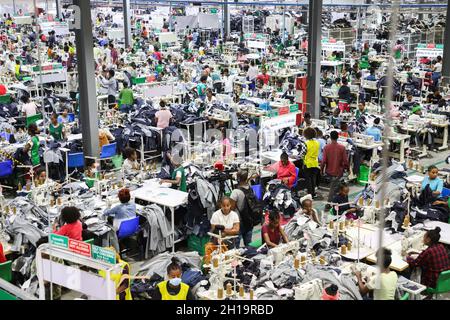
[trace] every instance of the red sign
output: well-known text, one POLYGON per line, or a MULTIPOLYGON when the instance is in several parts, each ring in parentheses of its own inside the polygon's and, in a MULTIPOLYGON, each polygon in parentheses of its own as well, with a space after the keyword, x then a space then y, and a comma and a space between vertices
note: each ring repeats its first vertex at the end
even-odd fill
POLYGON ((84 242, 71 239, 69 239, 69 250, 73 252, 84 256, 91 257, 91 245, 87 243, 84 242))
POLYGON ((282 107, 278 108, 279 115, 283 115, 291 113, 290 112, 290 111, 289 107, 282 107))

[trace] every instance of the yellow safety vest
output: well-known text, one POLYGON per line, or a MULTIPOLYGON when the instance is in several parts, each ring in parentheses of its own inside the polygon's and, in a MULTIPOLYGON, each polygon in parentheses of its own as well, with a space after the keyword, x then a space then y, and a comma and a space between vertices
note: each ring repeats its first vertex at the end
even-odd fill
POLYGON ((157 285, 159 289, 161 294, 162 300, 187 300, 188 290, 189 292, 189 287, 187 284, 181 283, 181 287, 179 293, 176 295, 170 295, 167 289, 167 285, 168 281, 163 281, 157 285))
MULTIPOLYGON (((129 273, 131 276, 131 271, 130 267, 128 263, 122 260, 119 260, 118 264, 121 264, 121 272, 119 273, 115 273, 111 272, 110 277, 112 281, 114 281, 116 289, 120 286, 120 280, 122 276, 122 273, 125 267, 128 267, 129 273)), ((125 291, 125 300, 133 300, 132 297, 130 287, 131 281, 130 279, 128 288, 125 291)), ((102 270, 98 272, 102 277, 106 278, 106 272, 102 270)), ((116 294, 116 300, 120 300, 120 296, 116 294)))

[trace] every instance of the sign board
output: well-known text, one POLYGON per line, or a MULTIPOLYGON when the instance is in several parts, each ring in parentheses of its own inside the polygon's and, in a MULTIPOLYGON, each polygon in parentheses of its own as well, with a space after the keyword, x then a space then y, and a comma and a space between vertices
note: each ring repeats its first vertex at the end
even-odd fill
POLYGON ((424 57, 435 58, 438 56, 443 56, 443 49, 431 48, 418 48, 416 52, 416 56, 419 57, 424 57))
POLYGON ((259 41, 247 41, 247 46, 248 48, 265 49, 266 47, 266 46, 265 42, 259 41))
POLYGON ((345 43, 331 43, 327 42, 329 43, 322 43, 322 51, 336 51, 345 52, 345 43))
POLYGON ((279 115, 284 115, 289 113, 290 112, 290 108, 287 106, 285 107, 281 107, 278 109, 279 115))
POLYGON ((91 256, 91 245, 87 243, 82 241, 78 241, 73 239, 69 239, 69 250, 73 252, 90 258, 91 256))
POLYGON ((299 107, 298 104, 294 104, 289 106, 291 114, 293 112, 297 112, 299 111, 299 107))
POLYGON ((56 246, 63 248, 68 249, 69 245, 69 238, 64 236, 62 236, 55 234, 50 234, 50 244, 56 246))
POLYGON ((159 39, 159 41, 161 44, 168 43, 176 43, 178 40, 176 33, 172 32, 163 32, 158 35, 159 39))
POLYGON ((297 113, 291 113, 284 115, 280 115, 280 116, 268 119, 265 119, 262 124, 262 127, 270 130, 273 131, 282 129, 296 126, 297 122, 297 113))
POLYGON ((270 118, 276 117, 280 114, 277 113, 279 112, 275 110, 271 110, 267 112, 267 116, 270 118))
POLYGON ((92 248, 92 258, 96 260, 102 261, 111 264, 116 264, 116 256, 115 252, 109 249, 104 248, 93 245, 91 248, 92 248))

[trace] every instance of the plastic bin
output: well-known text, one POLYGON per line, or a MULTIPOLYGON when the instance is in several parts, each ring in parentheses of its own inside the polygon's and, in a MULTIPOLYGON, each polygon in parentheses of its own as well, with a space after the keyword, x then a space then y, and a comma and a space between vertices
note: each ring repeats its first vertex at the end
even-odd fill
POLYGON ((359 185, 364 186, 368 183, 369 179, 369 173, 370 169, 369 167, 365 165, 361 165, 360 167, 360 171, 357 180, 359 185))

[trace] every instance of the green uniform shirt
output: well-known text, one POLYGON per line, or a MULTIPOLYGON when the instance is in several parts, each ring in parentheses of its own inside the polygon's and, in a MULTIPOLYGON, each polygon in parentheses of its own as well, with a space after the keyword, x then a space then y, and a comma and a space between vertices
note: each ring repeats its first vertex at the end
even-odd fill
POLYGON ((33 136, 31 140, 32 145, 31 148, 31 157, 32 165, 35 166, 39 165, 40 164, 39 149, 39 139, 37 136, 33 136))
POLYGON ((204 96, 206 95, 206 91, 207 87, 206 84, 200 83, 197 86, 197 91, 199 96, 204 96))
POLYGON ((164 69, 163 65, 157 65, 156 67, 156 71, 159 73, 161 73, 164 69))
POLYGON ((122 90, 119 95, 121 105, 133 105, 134 101, 134 97, 132 89, 126 88, 122 90))
POLYGON ((181 179, 180 184, 178 188, 180 191, 187 192, 187 187, 185 170, 184 167, 180 166, 179 168, 175 169, 173 173, 172 174, 172 180, 176 180, 177 175, 179 171, 181 174, 181 179))
POLYGON ((52 123, 49 126, 49 131, 51 136, 56 140, 63 140, 63 125, 60 124, 55 127, 52 123))

